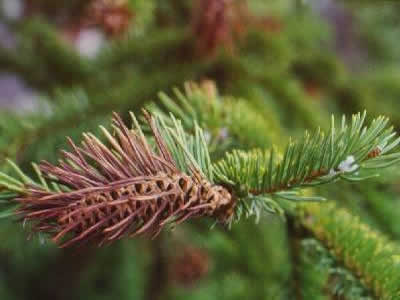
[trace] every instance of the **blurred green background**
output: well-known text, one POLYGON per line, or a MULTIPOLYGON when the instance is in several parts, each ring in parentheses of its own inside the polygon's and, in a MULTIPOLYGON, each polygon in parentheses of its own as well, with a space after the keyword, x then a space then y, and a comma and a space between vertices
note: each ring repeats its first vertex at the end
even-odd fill
MULTIPOLYGON (((268 139, 262 138, 256 146, 281 145, 309 128, 328 127, 331 114, 349 114, 366 109, 371 117, 383 114, 389 117, 397 129, 400 125, 400 5, 397 1, 283 0, 86 0, 0 0, 0 170, 9 171, 5 158, 15 159, 23 169, 30 172, 30 162, 43 160, 56 161, 59 150, 66 146, 65 135, 77 140, 84 131, 99 132, 97 125, 108 124, 112 110, 126 115, 157 99, 157 93, 161 90, 172 96, 172 87, 181 88, 186 81, 214 81, 221 95, 243 99, 243 110, 248 106, 256 109, 262 116, 268 139)), ((267 215, 257 224, 252 220, 244 220, 229 230, 218 226, 210 230, 211 221, 204 220, 185 224, 152 240, 145 239, 125 240, 103 248, 60 250, 47 242, 36 239, 29 240, 21 225, 12 220, 0 220, 0 299, 155 299, 369 299, 359 286, 332 278, 328 252, 321 254, 320 247, 307 240, 300 245, 304 250, 296 267, 290 255, 291 241, 286 222, 278 217, 267 215), (292 274, 295 267, 300 269, 301 296, 293 282, 292 274)), ((321 192, 392 240, 400 239, 400 209, 398 184, 394 178, 382 178, 359 186, 345 184, 324 188, 321 192)), ((258 135, 245 129, 243 135, 258 135)))

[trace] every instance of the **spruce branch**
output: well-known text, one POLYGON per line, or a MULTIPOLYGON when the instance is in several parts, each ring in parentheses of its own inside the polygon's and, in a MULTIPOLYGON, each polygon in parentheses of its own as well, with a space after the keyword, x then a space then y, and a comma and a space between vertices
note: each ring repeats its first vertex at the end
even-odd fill
POLYGON ((286 148, 282 157, 277 157, 277 151, 273 148, 268 152, 257 150, 246 152, 236 150, 225 155, 227 156, 213 166, 216 180, 230 186, 243 201, 238 201, 239 211, 241 206, 250 214, 248 207, 253 206, 252 202, 262 198, 268 211, 278 210, 270 204, 276 199, 282 198, 293 201, 320 201, 325 199, 318 196, 305 196, 298 193, 299 189, 330 183, 342 179, 348 181, 355 182, 378 176, 376 169, 388 167, 400 161, 400 153, 396 152, 400 139, 396 135, 392 127, 387 127, 388 119, 384 117, 379 117, 373 120, 369 126, 365 125, 366 113, 353 115, 349 124, 344 116, 339 127, 335 126, 335 120, 332 116, 331 127, 328 133, 324 133, 319 129, 312 134, 306 133, 300 141, 294 142, 290 141, 286 148), (249 199, 251 203, 246 203, 249 199))
POLYGON ((396 243, 390 241, 381 234, 373 230, 345 210, 338 208, 333 202, 325 205, 312 204, 302 206, 299 212, 299 219, 303 226, 308 230, 331 251, 337 261, 339 261, 359 279, 379 299, 388 300, 399 299, 400 293, 399 253, 400 249, 396 243))
POLYGON ((327 299, 329 294, 329 299, 354 299, 373 300, 371 293, 350 271, 344 268, 341 264, 320 242, 313 238, 307 238, 302 241, 302 269, 304 281, 304 299, 309 299, 316 295, 320 295, 320 298, 327 299))
POLYGON ((203 129, 207 138, 209 149, 215 157, 230 149, 250 149, 254 147, 260 147, 262 148, 271 146, 272 140, 276 140, 282 133, 278 121, 272 117, 266 118, 246 100, 229 97, 224 97, 220 95, 213 81, 205 80, 198 84, 193 82, 186 82, 183 89, 173 88, 173 96, 170 96, 165 93, 159 93, 160 104, 150 104, 147 109, 160 116, 168 122, 171 113, 182 121, 183 128, 189 132, 194 132, 195 123, 199 124, 203 129), (268 130, 269 136, 261 135, 258 133, 268 130))
POLYGON ((400 141, 392 127, 388 127, 388 118, 379 117, 366 126, 366 113, 353 115, 349 122, 344 115, 337 125, 332 115, 330 130, 326 133, 319 129, 312 133, 306 132, 300 141, 290 141, 282 155, 276 146, 272 146, 270 151, 261 150, 241 151, 236 149, 270 146, 267 130, 272 126, 248 104, 244 111, 240 100, 225 99, 220 96, 213 82, 207 81, 200 84, 186 83, 184 92, 174 88, 175 100, 165 94, 160 94, 162 106, 151 105, 150 109, 167 121, 171 118, 161 109, 163 107, 182 120, 182 126, 190 132, 194 132, 195 123, 199 123, 205 129, 208 136, 209 150, 213 157, 220 157, 220 150, 235 149, 218 162, 213 167, 217 181, 230 187, 238 197, 235 219, 237 220, 244 214, 248 216, 255 215, 257 220, 262 211, 283 214, 282 199, 296 201, 322 201, 324 197, 309 195, 305 196, 298 193, 300 189, 337 181, 341 179, 354 182, 378 176, 375 169, 389 166, 399 161, 400 155, 394 151, 400 141), (222 139, 220 133, 222 129, 228 134, 222 139))
POLYGON ((167 119, 161 116, 153 117, 145 112, 144 117, 154 139, 155 149, 150 145, 133 113, 133 129, 129 130, 115 113, 112 124, 114 134, 100 126, 108 143, 104 144, 92 133, 85 133, 81 146, 77 146, 69 139, 72 152, 62 151, 63 158, 56 166, 44 161, 37 168, 39 184, 27 176, 14 164, 9 162, 19 177, 19 181, 0 172, 0 185, 4 190, 6 199, 12 199, 16 192, 19 205, 16 213, 26 222, 31 223, 33 231, 49 233, 54 241, 64 246, 83 243, 93 239, 103 243, 124 237, 148 232, 155 235, 169 223, 176 224, 193 217, 210 216, 223 223, 229 224, 240 219, 243 214, 247 216, 256 215, 257 220, 263 211, 284 215, 283 203, 278 198, 295 201, 320 201, 323 197, 298 195, 298 189, 340 180, 359 181, 376 175, 372 172, 365 177, 364 171, 389 166, 399 161, 400 154, 394 151, 400 140, 396 138, 392 128, 386 128, 388 120, 382 117, 373 120, 370 126, 364 126, 365 114, 354 115, 350 124, 343 118, 340 128, 336 128, 333 117, 330 134, 325 134, 318 130, 312 136, 306 132, 303 140, 289 143, 282 158, 278 159, 273 148, 269 153, 259 150, 247 151, 233 151, 218 163, 212 163, 203 130, 194 122, 193 134, 186 133, 182 122, 172 115, 167 119))
MULTIPOLYGON (((336 127, 333 120, 329 133, 324 135, 319 130, 312 135, 306 133, 304 141, 289 144, 283 158, 274 148, 269 152, 258 150, 248 152, 235 150, 214 166, 217 180, 227 182, 229 186, 241 195, 236 204, 235 215, 238 220, 242 214, 259 216, 262 211, 274 212, 282 212, 281 204, 272 198, 283 191, 285 198, 300 200, 317 200, 321 198, 310 197, 307 198, 288 193, 300 188, 337 181, 341 179, 355 182, 376 175, 375 168, 390 166, 398 161, 399 155, 395 152, 399 142, 391 127, 387 128, 387 118, 377 118, 367 128, 364 124, 366 116, 358 114, 352 118, 349 126, 343 118, 340 126, 336 127)), ((337 218, 337 208, 330 205, 324 210, 325 205, 310 206, 315 209, 304 208, 305 213, 296 214, 296 218, 333 253, 335 264, 342 262, 346 269, 336 268, 339 277, 350 271, 377 295, 383 295, 384 299, 397 299, 399 296, 396 290, 398 282, 396 251, 388 253, 388 249, 396 246, 385 239, 380 239, 376 233, 370 234, 370 229, 364 231, 366 227, 346 212, 339 210, 340 218, 337 218)), ((344 293, 353 295, 362 292, 351 282, 351 288, 336 286, 336 292, 340 288, 344 293)), ((258 132, 259 136, 267 138, 266 128, 258 132)), ((347 280, 352 276, 345 275, 347 280)))

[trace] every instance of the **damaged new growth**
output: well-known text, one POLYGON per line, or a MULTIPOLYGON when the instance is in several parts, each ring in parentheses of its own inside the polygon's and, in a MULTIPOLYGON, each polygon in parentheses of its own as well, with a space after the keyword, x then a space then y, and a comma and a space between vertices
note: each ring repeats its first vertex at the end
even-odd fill
POLYGON ((207 174, 206 149, 202 144, 202 133, 199 128, 194 138, 187 137, 176 122, 176 128, 166 128, 152 116, 145 114, 147 122, 150 127, 156 146, 153 150, 132 114, 135 129, 129 130, 118 115, 114 114, 112 125, 115 135, 101 127, 110 145, 105 145, 92 134, 84 134, 84 138, 80 146, 76 145, 69 139, 72 152, 62 151, 63 158, 57 166, 44 161, 39 167, 44 176, 58 183, 62 187, 60 191, 46 189, 42 186, 28 184, 23 194, 16 199, 21 204, 16 213, 25 222, 31 223, 33 231, 51 234, 53 241, 64 247, 94 241, 101 244, 125 237, 148 233, 156 236, 167 223, 178 224, 188 219, 203 216, 211 216, 224 223, 230 217, 228 212, 233 200, 229 192, 223 187, 212 183, 203 174, 207 174))

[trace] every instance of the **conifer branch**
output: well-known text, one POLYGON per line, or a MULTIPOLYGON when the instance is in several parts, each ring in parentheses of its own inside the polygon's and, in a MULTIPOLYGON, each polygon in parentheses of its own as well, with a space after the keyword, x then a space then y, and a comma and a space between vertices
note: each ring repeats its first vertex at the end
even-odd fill
MULTIPOLYGON (((340 179, 353 182, 361 181, 378 175, 375 170, 381 168, 388 167, 400 161, 400 153, 394 152, 400 141, 392 127, 387 128, 388 118, 379 117, 371 122, 369 126, 364 124, 366 113, 353 115, 351 123, 348 125, 344 116, 338 129, 335 125, 335 120, 333 116, 330 130, 327 135, 319 129, 311 135, 307 131, 302 140, 295 142, 290 141, 282 157, 277 159, 276 149, 272 148, 270 152, 255 150, 249 152, 235 151, 227 154, 225 158, 215 164, 215 176, 219 182, 223 182, 230 185, 236 194, 242 195, 244 199, 250 200, 264 198, 269 207, 273 198, 281 198, 293 201, 320 201, 325 199, 318 196, 303 196, 298 193, 298 189, 335 182, 340 179)), ((248 207, 245 201, 238 201, 238 205, 248 207)), ((270 211, 276 210, 276 208, 268 207, 270 211)))
POLYGON ((349 270, 345 269, 335 257, 318 241, 313 238, 307 238, 302 241, 302 264, 301 268, 303 273, 303 277, 304 299, 354 299, 373 300, 370 292, 349 270))
POLYGON ((221 96, 218 91, 213 81, 207 80, 199 84, 192 82, 186 82, 183 91, 177 88, 173 89, 173 97, 169 96, 165 93, 159 93, 160 104, 156 105, 154 103, 149 105, 148 109, 168 121, 171 113, 182 121, 182 124, 186 131, 194 133, 195 123, 199 124, 203 129, 207 138, 210 152, 218 155, 223 154, 224 151, 234 149, 250 149, 256 147, 262 148, 271 146, 272 140, 276 140, 283 133, 277 121, 272 117, 266 118, 250 105, 248 101, 221 96), (258 133, 268 130, 269 136, 258 133))
POLYGON ((35 182, 20 171, 17 166, 10 163, 21 179, 17 180, 0 172, 0 185, 8 192, 18 193, 17 201, 21 204, 17 212, 24 220, 32 221, 34 231, 51 233, 56 242, 66 239, 68 245, 87 240, 93 235, 100 236, 101 243, 126 236, 147 232, 156 234, 168 223, 179 223, 191 217, 209 215, 225 224, 240 220, 242 215, 259 217, 263 211, 284 215, 284 200, 297 201, 321 201, 323 197, 299 195, 298 191, 303 188, 332 182, 342 179, 350 181, 360 181, 377 175, 374 170, 396 164, 400 159, 400 154, 395 150, 400 141, 391 127, 387 128, 388 120, 382 116, 373 120, 369 127, 364 124, 366 113, 353 115, 349 125, 344 116, 340 126, 336 128, 334 117, 329 133, 325 134, 319 129, 312 135, 306 132, 302 141, 290 142, 280 159, 273 148, 269 153, 259 150, 246 151, 235 150, 216 163, 212 163, 205 135, 196 122, 182 122, 172 115, 167 119, 164 114, 153 117, 145 113, 145 119, 155 143, 155 149, 149 144, 136 118, 132 115, 134 127, 131 131, 124 125, 118 115, 114 114, 112 126, 115 134, 111 134, 106 128, 100 127, 109 144, 103 144, 94 134, 84 134, 82 145, 78 146, 69 140, 72 152, 62 151, 63 158, 57 166, 43 161, 38 168, 39 184, 35 182), (184 124, 190 127, 192 134, 185 133, 184 124), (48 184, 44 177, 50 179, 48 184))
MULTIPOLYGON (((217 181, 230 187, 238 197, 235 219, 239 220, 243 214, 248 216, 255 215, 258 220, 261 211, 284 214, 280 199, 295 201, 322 201, 323 197, 299 194, 300 189, 342 180, 356 182, 378 176, 376 169, 390 166, 400 161, 400 154, 395 151, 400 141, 392 127, 388 127, 388 119, 380 116, 366 126, 366 112, 352 116, 349 122, 344 115, 338 125, 332 115, 330 130, 326 133, 319 129, 312 133, 306 132, 300 141, 290 141, 281 155, 277 148, 272 146, 270 151, 260 150, 243 151, 237 150, 227 153, 223 159, 213 165, 214 175, 217 181)), ((265 142, 269 137, 265 133, 270 125, 260 120, 260 116, 247 105, 247 110, 242 114, 235 114, 242 109, 239 101, 222 99, 212 82, 206 82, 201 85, 186 83, 184 93, 175 88, 175 100, 164 94, 159 95, 163 106, 182 120, 183 127, 192 132, 196 122, 207 129, 210 153, 218 157, 221 149, 264 147, 269 145, 265 142), (251 133, 243 134, 247 141, 237 137, 247 125, 251 133), (228 134, 228 138, 221 141, 219 132, 223 128, 228 134)), ((166 120, 170 119, 159 107, 153 105, 150 109, 166 120)))
POLYGON ((386 300, 397 299, 400 297, 400 287, 398 283, 400 282, 399 261, 398 257, 400 252, 398 245, 388 240, 381 234, 372 230, 366 225, 343 209, 339 209, 333 202, 325 205, 311 204, 305 205, 301 208, 299 213, 300 221, 303 225, 307 229, 332 252, 336 259, 342 263, 347 269, 352 271, 361 281, 364 285, 370 289, 378 299, 386 300))
MULTIPOLYGON (((311 136, 307 133, 302 141, 296 143, 290 142, 282 158, 273 148, 269 153, 258 150, 248 152, 237 151, 227 154, 225 158, 214 166, 217 180, 224 181, 235 193, 239 195, 235 210, 235 216, 237 220, 244 214, 248 216, 255 215, 257 219, 263 211, 278 213, 282 213, 282 201, 277 202, 274 198, 282 198, 292 200, 323 200, 319 197, 304 197, 294 193, 297 189, 336 181, 340 179, 354 182, 376 176, 375 169, 386 167, 398 162, 399 154, 395 152, 400 139, 396 137, 392 127, 386 128, 388 120, 382 117, 375 119, 370 126, 364 126, 365 113, 354 115, 349 126, 343 116, 341 126, 335 127, 333 117, 329 134, 325 135, 319 130, 311 136)), ((320 240, 333 251, 342 251, 340 242, 334 245, 329 240, 320 240)), ((315 213, 315 218, 324 219, 328 214, 321 214, 317 211, 313 211, 303 220, 312 219, 315 213)), ((337 230, 338 235, 349 233, 345 227, 332 226, 331 230, 337 230)), ((381 282, 386 282, 377 273, 369 277, 381 282)), ((256 133, 261 137, 267 137, 265 128, 256 133)), ((368 243, 369 235, 364 235, 358 242, 364 240, 368 243)), ((331 221, 336 212, 332 209, 329 214, 331 221)), ((352 271, 356 271, 351 265, 345 264, 345 267, 352 271)), ((202 118, 205 113, 201 108, 197 110, 202 118)), ((362 274, 355 272, 358 277, 368 276, 366 273, 362 274)), ((398 295, 396 295, 386 299, 397 299, 398 295)), ((213 126, 222 127, 222 122, 213 126)), ((253 135, 248 135, 251 144, 253 135)), ((179 114, 187 114, 188 110, 179 114)), ((394 295, 389 288, 388 293, 394 295)), ((374 266, 380 266, 377 262, 374 266)), ((391 281, 392 285, 396 280, 391 281)))

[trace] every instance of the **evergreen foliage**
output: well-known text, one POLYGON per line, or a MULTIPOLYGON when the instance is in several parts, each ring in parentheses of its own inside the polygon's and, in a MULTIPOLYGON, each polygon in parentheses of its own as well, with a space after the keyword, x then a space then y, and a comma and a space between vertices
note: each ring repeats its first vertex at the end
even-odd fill
POLYGON ((396 299, 400 296, 398 266, 398 245, 390 242, 385 237, 374 231, 344 210, 336 209, 335 204, 329 204, 325 206, 309 206, 304 209, 303 223, 307 229, 311 230, 316 237, 327 245, 338 260, 341 260, 346 267, 353 272, 370 289, 374 292, 374 295, 380 299, 396 299), (318 211, 317 215, 312 212, 318 211))
MULTIPOLYGON (((396 133, 400 125, 398 82, 398 4, 345 1, 300 1, 221 0, 165 1, 132 0, 42 1, 21 0, 26 6, 21 19, 7 17, 2 4, 0 8, 1 27, 0 69, 17 75, 39 96, 38 105, 31 111, 0 111, 0 238, 0 299, 133 299, 400 299, 398 284, 399 226, 398 167, 394 165, 399 159, 396 133), (46 234, 27 242, 33 224, 15 222, 15 211, 21 208, 13 199, 26 195, 27 189, 34 187, 53 193, 67 193, 76 188, 49 175, 39 162, 45 160, 59 168, 60 149, 71 149, 66 136, 77 143, 84 132, 91 132, 91 139, 109 149, 116 161, 120 160, 118 126, 107 126, 112 111, 119 113, 126 125, 131 123, 130 110, 138 116, 143 106, 155 116, 156 125, 180 173, 191 178, 195 169, 212 185, 221 185, 235 197, 234 218, 229 218, 229 228, 219 225, 210 227, 220 215, 211 215, 214 220, 193 220, 162 233, 155 239, 121 240, 108 247, 61 251, 47 241, 46 234), (86 28, 100 30, 106 43, 94 56, 86 56, 76 50, 77 39, 86 28), (329 116, 353 116, 344 121, 329 116), (366 110, 368 115, 356 113, 366 110)), ((143 133, 154 154, 159 155, 151 127, 140 116, 132 132, 143 133)), ((83 171, 68 158, 64 163, 77 172, 83 171)), ((88 164, 98 171, 99 165, 89 158, 88 164)))

